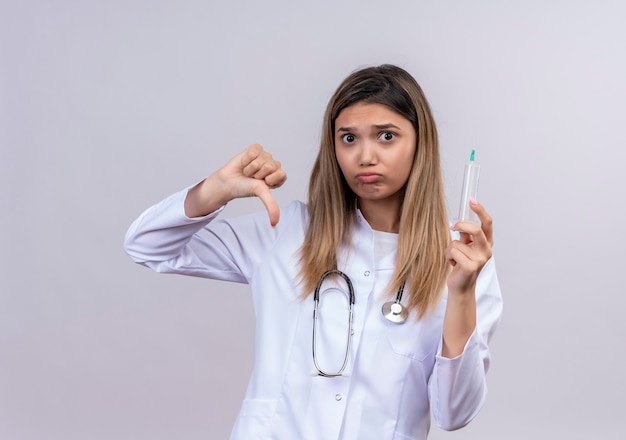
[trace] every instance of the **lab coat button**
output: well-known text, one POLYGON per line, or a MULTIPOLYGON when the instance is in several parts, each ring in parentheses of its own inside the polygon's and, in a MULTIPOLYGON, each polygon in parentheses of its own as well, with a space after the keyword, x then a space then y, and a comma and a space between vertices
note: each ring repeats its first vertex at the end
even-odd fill
POLYGON ((368 277, 370 275, 370 271, 365 271, 364 274, 364 276, 368 277))
POLYGON ((336 401, 340 401, 342 398, 341 394, 336 394, 335 399, 336 401))

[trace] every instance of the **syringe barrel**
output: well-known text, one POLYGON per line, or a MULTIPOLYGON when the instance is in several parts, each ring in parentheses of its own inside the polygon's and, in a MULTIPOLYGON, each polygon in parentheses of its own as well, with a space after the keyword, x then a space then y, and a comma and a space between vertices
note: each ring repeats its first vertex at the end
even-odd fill
POLYGON ((458 216, 457 221, 468 221, 476 224, 480 224, 480 221, 475 213, 470 208, 470 199, 477 199, 479 180, 480 166, 472 162, 465 165, 464 177, 458 216))

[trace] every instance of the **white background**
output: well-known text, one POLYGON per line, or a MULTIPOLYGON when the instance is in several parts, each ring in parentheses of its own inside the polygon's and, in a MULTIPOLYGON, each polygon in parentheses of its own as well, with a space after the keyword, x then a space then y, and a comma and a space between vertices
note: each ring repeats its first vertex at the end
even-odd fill
MULTIPOLYGON (((439 127, 449 206, 456 212, 463 167, 472 147, 482 167, 480 197, 495 219, 497 259, 506 308, 494 342, 488 402, 471 426, 451 434, 432 428, 431 439, 625 439, 625 378, 624 222, 626 138, 626 5, 620 1, 329 1, 166 1, 162 0, 54 1, 0 1, 0 440, 226 439, 242 399, 253 357, 253 314, 246 286, 154 273, 131 263, 120 246, 127 226, 150 204, 201 179, 250 143, 261 143, 282 161, 291 178, 275 195, 281 204, 304 196, 310 168, 317 148, 324 105, 341 80, 357 67, 391 62, 413 73, 429 97, 439 127)), ((226 215, 263 209, 258 199, 232 202, 226 215)))

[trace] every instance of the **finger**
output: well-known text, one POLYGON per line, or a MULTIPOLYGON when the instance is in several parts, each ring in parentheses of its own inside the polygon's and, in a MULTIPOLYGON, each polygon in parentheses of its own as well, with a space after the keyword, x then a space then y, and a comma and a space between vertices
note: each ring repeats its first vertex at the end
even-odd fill
POLYGON ((492 251, 490 246, 486 246, 482 247, 478 246, 474 243, 467 244, 457 240, 451 242, 446 251, 446 256, 453 252, 460 252, 459 256, 463 256, 464 259, 471 261, 481 266, 492 256, 492 251))
POLYGON ((285 171, 281 169, 279 169, 264 178, 266 184, 272 189, 277 188, 283 185, 287 179, 287 175, 285 171))
POLYGON ((481 226, 470 222, 463 221, 459 221, 450 228, 452 231, 460 233, 461 237, 472 237, 478 235, 484 235, 484 233, 481 226))
POLYGON ((492 249, 481 230, 480 235, 472 235, 469 242, 465 242, 460 239, 452 241, 449 246, 450 249, 455 249, 463 253, 463 254, 467 259, 483 264, 492 256, 492 249))
POLYGON ((481 223, 481 227, 488 242, 493 246, 493 220, 492 218, 485 209, 484 206, 477 201, 471 198, 470 203, 470 209, 476 213, 481 223))
POLYGON ((278 224, 280 216, 280 209, 277 203, 271 193, 268 187, 263 183, 258 185, 253 194, 258 197, 262 202, 267 210, 270 221, 271 226, 274 227, 278 224))
POLYGON ((458 263, 460 259, 467 260, 471 259, 470 257, 471 249, 466 245, 458 241, 452 241, 448 247, 445 252, 445 256, 448 261, 458 263))
POLYGON ((458 241, 465 244, 470 244, 473 242, 471 234, 464 232, 459 232, 459 237, 458 241))
POLYGON ((276 171, 282 167, 279 161, 273 159, 271 154, 264 150, 258 145, 253 145, 246 153, 242 162, 242 172, 244 176, 259 179, 263 179, 268 175, 276 171))
POLYGON ((276 172, 281 169, 281 164, 278 160, 271 159, 271 155, 268 155, 269 159, 266 157, 259 157, 248 166, 244 171, 245 174, 249 172, 249 176, 260 180, 264 180, 268 176, 276 172), (254 168, 257 171, 253 171, 254 168))
POLYGON ((475 251, 470 247, 464 245, 458 242, 454 242, 446 251, 446 259, 451 266, 465 274, 465 276, 476 276, 481 270, 487 260, 487 256, 475 251))
POLYGON ((478 274, 474 264, 471 260, 467 260, 463 254, 457 249, 451 249, 448 258, 448 262, 451 266, 447 279, 447 285, 450 292, 454 290, 462 292, 470 292, 475 284, 478 274))
POLYGON ((264 160, 258 160, 265 155, 270 154, 263 150, 262 146, 258 144, 251 145, 242 152, 240 156, 240 164, 243 174, 247 177, 252 177, 258 170, 261 166, 264 160))
POLYGON ((453 255, 453 252, 451 247, 448 247, 445 252, 445 258, 448 263, 452 266, 454 267, 457 263, 456 260, 453 255))
POLYGON ((458 240, 466 244, 470 244, 482 248, 491 248, 492 243, 486 235, 483 227, 470 222, 458 222, 450 228, 452 231, 459 232, 460 236, 458 240))
POLYGON ((471 276, 475 266, 475 264, 462 249, 452 246, 447 249, 446 254, 446 260, 456 273, 460 272, 465 274, 465 276, 471 276))

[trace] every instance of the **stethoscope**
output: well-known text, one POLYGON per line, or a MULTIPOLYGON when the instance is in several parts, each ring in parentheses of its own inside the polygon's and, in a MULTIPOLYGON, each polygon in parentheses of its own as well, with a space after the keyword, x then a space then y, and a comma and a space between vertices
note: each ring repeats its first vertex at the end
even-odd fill
MULTIPOLYGON (((353 309, 355 301, 354 289, 350 278, 344 273, 336 269, 332 269, 322 274, 314 292, 313 330, 312 343, 312 352, 314 365, 317 371, 318 375, 325 377, 334 377, 341 376, 347 365, 349 357, 352 337, 353 333, 353 309), (317 326, 319 303, 319 295, 322 284, 325 279, 332 275, 338 275, 345 281, 348 287, 349 305, 348 330, 346 341, 346 349, 343 362, 339 370, 333 374, 322 370, 318 363, 316 354, 317 340, 317 326)), ((401 324, 405 322, 408 316, 408 310, 401 302, 405 283, 402 283, 397 293, 395 301, 385 302, 382 307, 382 315, 389 321, 396 324, 401 324)))

